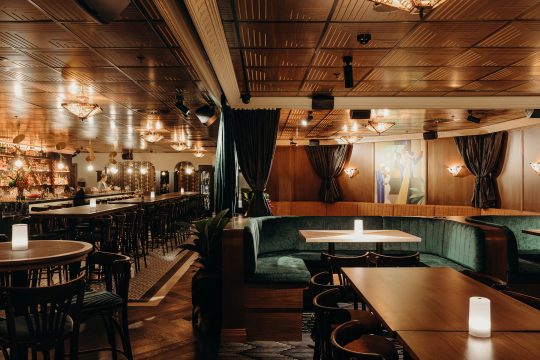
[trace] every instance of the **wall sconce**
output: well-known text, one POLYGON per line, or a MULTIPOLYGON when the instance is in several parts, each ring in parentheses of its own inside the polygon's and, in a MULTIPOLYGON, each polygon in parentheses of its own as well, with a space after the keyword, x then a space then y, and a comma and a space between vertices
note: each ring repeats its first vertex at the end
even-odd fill
POLYGON ((448 170, 451 174, 454 177, 458 176, 462 168, 462 166, 458 165, 453 165, 455 166, 448 167, 448 170))
POLYGON ((346 168, 344 171, 346 175, 350 178, 354 177, 358 172, 357 168, 346 168))
POLYGON ((535 171, 537 175, 540 175, 540 162, 530 162, 530 167, 531 167, 533 171, 535 171))
POLYGON ((485 338, 489 338, 491 335, 491 321, 490 300, 484 297, 471 297, 469 301, 469 335, 476 337, 485 338))

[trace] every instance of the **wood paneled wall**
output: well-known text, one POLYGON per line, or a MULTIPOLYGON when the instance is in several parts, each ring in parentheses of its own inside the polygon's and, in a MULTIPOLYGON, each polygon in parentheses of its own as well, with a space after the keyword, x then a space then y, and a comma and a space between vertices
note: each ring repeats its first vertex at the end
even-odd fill
MULTIPOLYGON (((540 126, 509 131, 505 148, 502 155, 503 160, 499 169, 498 184, 502 208, 526 211, 540 212, 540 177, 530 169, 529 162, 540 161, 540 126)), ((442 205, 470 205, 474 183, 474 176, 470 174, 466 168, 462 169, 459 176, 453 178, 446 168, 452 165, 465 165, 451 137, 427 142, 427 204, 442 205)), ((267 189, 273 201, 317 201, 320 181, 310 164, 304 147, 278 146, 267 189)), ((374 202, 374 143, 369 143, 355 144, 347 167, 355 167, 360 172, 351 179, 343 173, 338 180, 344 201, 359 202, 374 202)))

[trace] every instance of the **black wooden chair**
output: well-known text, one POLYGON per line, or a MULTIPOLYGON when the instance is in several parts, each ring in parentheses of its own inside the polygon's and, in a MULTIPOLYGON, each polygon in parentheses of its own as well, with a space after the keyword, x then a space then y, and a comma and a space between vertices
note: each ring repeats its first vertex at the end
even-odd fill
POLYGON ((70 338, 70 359, 77 359, 78 351, 78 339, 80 324, 80 318, 85 286, 83 275, 78 278, 64 284, 47 287, 30 288, 13 287, 1 288, 2 304, 5 308, 6 320, 0 320, 0 345, 5 359, 25 359, 30 348, 33 360, 38 358, 38 353, 42 353, 45 360, 50 359, 50 352, 54 349, 54 359, 61 359, 65 358, 64 349, 64 343, 66 339, 70 338))
POLYGON ((87 280, 89 284, 97 282, 105 282, 105 291, 87 291, 84 296, 82 307, 81 317, 83 322, 92 317, 99 317, 103 320, 107 333, 110 347, 106 348, 97 348, 80 351, 80 353, 98 352, 108 350, 112 351, 113 360, 117 358, 118 351, 123 354, 129 359, 133 359, 128 326, 128 298, 129 284, 131 273, 131 265, 129 257, 124 255, 104 252, 95 252, 87 258, 87 280), (116 331, 119 335, 123 346, 123 350, 117 348, 115 337, 116 331))
POLYGON ((507 282, 493 276, 487 274, 476 272, 468 269, 464 269, 461 273, 475 280, 484 284, 497 290, 507 290, 507 282))
POLYGON ((339 325, 351 320, 357 320, 372 332, 381 331, 380 323, 372 313, 364 310, 347 309, 339 307, 338 303, 347 300, 344 291, 340 288, 335 288, 322 292, 313 299, 313 303, 315 314, 316 330, 314 355, 314 359, 319 359, 322 355, 322 359, 331 359, 331 355, 330 336, 333 329, 339 325))
MULTIPOLYGON (((328 267, 328 272, 333 275, 337 275, 339 280, 339 285, 346 285, 346 280, 341 270, 344 267, 369 267, 369 251, 364 254, 359 256, 340 256, 332 255, 325 253, 321 254, 321 260, 324 266, 328 267)), ((334 282, 332 276, 332 284, 334 282)))
POLYGON ((410 255, 396 256, 385 255, 371 252, 369 254, 369 258, 370 266, 377 267, 415 267, 419 266, 420 260, 420 253, 418 252, 410 255))
POLYGON ((517 292, 513 291, 503 290, 501 292, 534 308, 538 310, 540 310, 540 298, 537 298, 532 296, 517 292))
POLYGON ((392 342, 382 336, 372 334, 372 330, 367 327, 360 321, 353 320, 345 323, 337 327, 331 334, 331 342, 333 357, 334 360, 397 360, 398 356, 397 352, 392 342))

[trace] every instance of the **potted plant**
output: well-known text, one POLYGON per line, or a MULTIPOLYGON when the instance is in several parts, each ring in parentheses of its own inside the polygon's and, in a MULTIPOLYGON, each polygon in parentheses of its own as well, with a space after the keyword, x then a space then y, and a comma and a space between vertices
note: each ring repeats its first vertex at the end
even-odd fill
POLYGON ((222 234, 225 227, 230 219, 229 208, 220 212, 213 217, 198 221, 193 224, 195 239, 192 244, 188 243, 180 245, 182 248, 193 251, 199 254, 198 261, 201 265, 192 279, 192 303, 193 307, 192 318, 192 322, 195 330, 207 336, 214 336, 219 337, 221 321, 221 267, 222 245, 222 234))

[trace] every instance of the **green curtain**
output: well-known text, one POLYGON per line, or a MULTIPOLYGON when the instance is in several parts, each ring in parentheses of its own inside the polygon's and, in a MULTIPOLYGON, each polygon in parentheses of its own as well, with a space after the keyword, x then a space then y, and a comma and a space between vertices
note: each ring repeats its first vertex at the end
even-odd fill
POLYGON ((341 194, 336 179, 343 172, 345 164, 350 156, 352 149, 352 145, 330 145, 328 146, 308 146, 306 149, 310 163, 317 174, 322 180, 319 195, 320 200, 327 203, 332 203, 341 200, 341 194))
POLYGON ((233 110, 233 131, 238 162, 243 175, 248 184, 253 192, 246 215, 252 217, 272 215, 266 199, 264 193, 270 172, 275 151, 279 120, 280 109, 276 110, 233 110))
POLYGON ((472 174, 476 176, 472 200, 472 206, 478 208, 490 208, 497 207, 499 203, 496 187, 496 171, 499 165, 501 150, 503 146, 504 133, 501 132, 484 135, 455 137, 455 143, 463 159, 466 166, 472 174))
POLYGON ((215 171, 215 194, 214 198, 215 202, 215 211, 218 212, 225 209, 230 209, 232 215, 235 211, 237 179, 237 165, 234 142, 233 131, 232 126, 233 126, 231 110, 226 104, 222 99, 223 109, 220 120, 216 150, 215 171))

